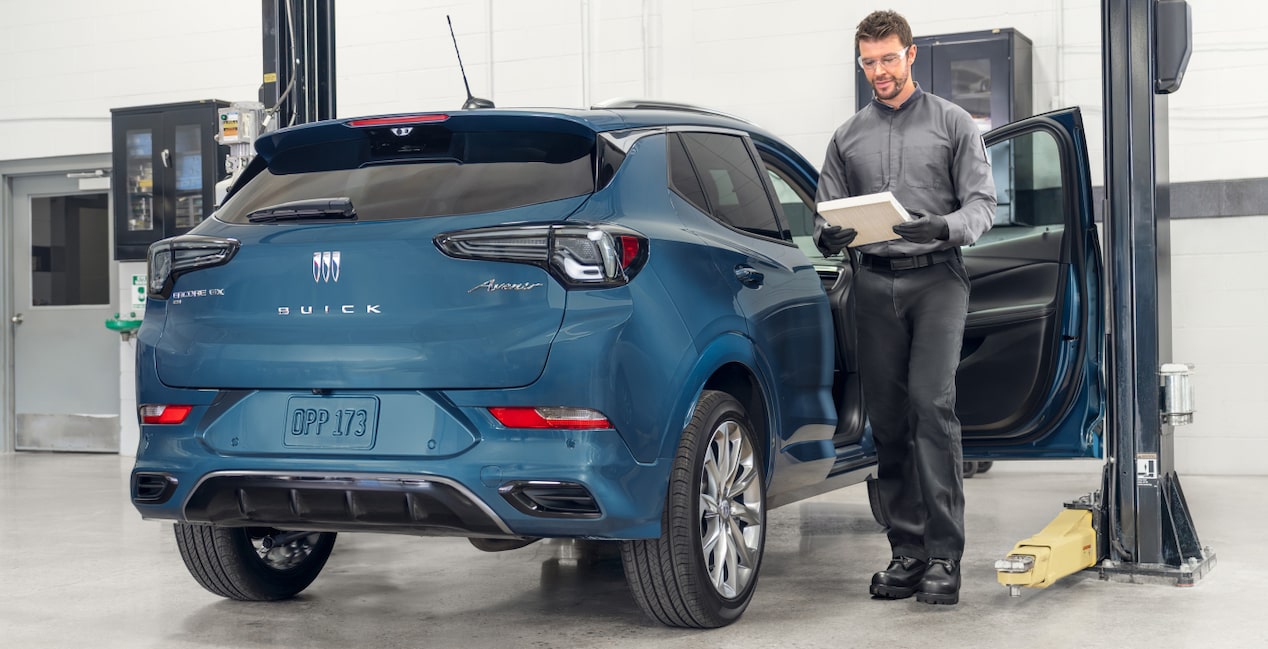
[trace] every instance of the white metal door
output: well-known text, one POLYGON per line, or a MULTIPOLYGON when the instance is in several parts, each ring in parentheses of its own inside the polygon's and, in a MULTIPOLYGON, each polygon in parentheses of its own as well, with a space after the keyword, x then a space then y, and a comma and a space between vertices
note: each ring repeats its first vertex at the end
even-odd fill
POLYGON ((18 450, 47 450, 117 452, 119 447, 119 407, 120 348, 118 335, 105 328, 104 321, 113 315, 112 301, 116 291, 112 283, 108 194, 79 192, 77 182, 61 174, 14 178, 12 186, 13 237, 10 258, 13 286, 12 323, 14 369, 15 445, 18 450))

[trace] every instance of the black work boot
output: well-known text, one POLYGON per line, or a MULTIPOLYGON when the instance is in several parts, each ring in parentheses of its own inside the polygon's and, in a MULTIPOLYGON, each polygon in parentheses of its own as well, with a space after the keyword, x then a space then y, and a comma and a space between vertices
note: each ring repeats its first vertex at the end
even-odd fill
POLYGON ((926 570, 927 565, 924 561, 907 557, 895 556, 885 570, 875 573, 872 579, 870 590, 871 595, 878 598, 893 599, 900 599, 910 597, 915 593, 926 570))
POLYGON ((920 582, 916 597, 918 602, 933 604, 953 605, 957 603, 961 580, 958 561, 934 558, 929 561, 928 568, 920 582))

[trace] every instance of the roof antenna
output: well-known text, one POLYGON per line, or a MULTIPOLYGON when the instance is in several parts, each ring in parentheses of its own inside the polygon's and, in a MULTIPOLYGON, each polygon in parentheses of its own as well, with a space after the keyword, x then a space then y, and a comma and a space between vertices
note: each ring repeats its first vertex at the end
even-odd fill
POLYGON ((494 103, 487 99, 474 97, 471 92, 456 39, 453 29, 451 20, 449 15, 446 16, 454 45, 467 94, 467 99, 461 108, 466 109, 495 108, 494 103))

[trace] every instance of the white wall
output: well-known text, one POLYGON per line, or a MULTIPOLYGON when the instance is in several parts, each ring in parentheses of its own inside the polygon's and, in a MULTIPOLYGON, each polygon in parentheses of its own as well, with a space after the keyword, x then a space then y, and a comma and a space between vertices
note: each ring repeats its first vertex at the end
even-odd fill
MULTIPOLYGON (((474 94, 507 106, 581 106, 612 97, 644 96, 699 103, 749 118, 783 136, 814 162, 821 160, 829 133, 854 110, 853 28, 871 6, 820 0, 345 0, 337 3, 338 112, 341 116, 456 108, 466 99, 444 16, 451 14, 474 94)), ((109 151, 109 108, 199 99, 255 100, 261 73, 260 0, 125 0, 121 2, 0 0, 0 98, 0 161, 109 151)), ((1175 360, 1198 364, 1198 422, 1177 432, 1178 466, 1191 473, 1267 473, 1268 463, 1255 461, 1268 446, 1268 433, 1251 405, 1268 384, 1268 343, 1252 333, 1268 304, 1268 280, 1260 280, 1268 246, 1268 218, 1179 220, 1174 223, 1175 360)), ((1268 22, 1252 0, 1192 0, 1195 45, 1183 88, 1170 99, 1171 178, 1173 182, 1268 177, 1268 85, 1258 82, 1268 66, 1268 22)), ((1051 0, 1011 4, 911 0, 878 4, 904 13, 918 35, 1013 27, 1034 42, 1035 111, 1079 104, 1089 132, 1095 180, 1103 174, 1099 0, 1051 0)))
POLYGON ((89 0, 58 0, 37 3, 30 0, 0 0, 0 87, 0 160, 106 152, 110 150, 110 108, 201 99, 254 100, 261 77, 261 9, 258 0, 197 1, 193 0, 123 0, 114 3, 89 0))
POLYGON ((1175 360, 1195 363, 1195 423, 1176 428, 1175 444, 1178 468, 1194 473, 1265 474, 1263 458, 1268 457, 1268 424, 1259 409, 1263 407, 1268 365, 1268 272, 1268 216, 1235 218, 1178 220, 1172 222, 1173 346, 1175 360))
MULTIPOLYGON (((453 107, 464 98, 444 20, 446 12, 453 16, 475 95, 492 97, 499 105, 574 106, 616 96, 646 96, 700 103, 745 116, 780 134, 814 161, 821 159, 827 136, 854 109, 852 32, 866 7, 825 0, 474 0, 463 2, 384 0, 339 4, 339 111, 345 115, 453 107)), ((1254 145, 1268 143, 1268 86, 1255 82, 1268 65, 1268 20, 1232 20, 1235 15, 1258 16, 1258 5, 1247 0, 1193 0, 1194 47, 1183 89, 1170 98, 1172 178, 1175 182, 1268 176, 1268 156, 1257 155, 1254 145)), ((915 0, 883 4, 907 15, 917 36, 1013 26, 1034 41, 1035 111, 1074 105, 1084 108, 1095 179, 1103 174, 1099 0, 1045 0, 1001 8, 996 4, 915 0)))
MULTIPOLYGON (((745 116, 781 134, 815 162, 821 158, 828 134, 853 110, 852 30, 867 7, 823 0, 346 0, 337 3, 338 113, 348 115, 458 107, 465 96, 444 17, 453 18, 474 93, 506 106, 576 106, 618 96, 647 96, 700 103, 745 116)), ((254 100, 261 76, 260 1, 128 0, 121 2, 0 0, 0 78, 0 160, 109 151, 110 108, 199 99, 254 100)), ((1173 182, 1268 176, 1268 157, 1257 153, 1268 140, 1268 85, 1256 82, 1268 65, 1268 20, 1233 20, 1236 15, 1258 16, 1258 5, 1248 0, 1193 0, 1194 49, 1183 89, 1170 99, 1173 182)), ((1002 9, 996 4, 911 0, 885 4, 907 15, 918 35, 1012 26, 1031 38, 1035 46, 1034 77, 1037 111, 1068 105, 1082 106, 1093 149, 1094 179, 1102 173, 1099 0, 1045 0, 1002 9)))

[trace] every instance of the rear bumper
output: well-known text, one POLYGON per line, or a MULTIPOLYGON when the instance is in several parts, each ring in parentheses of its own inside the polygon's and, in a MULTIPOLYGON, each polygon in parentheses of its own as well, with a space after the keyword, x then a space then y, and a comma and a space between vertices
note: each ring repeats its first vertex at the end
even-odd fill
POLYGON ((308 473, 277 473, 261 471, 221 471, 205 475, 194 487, 182 508, 186 521, 227 526, 266 526, 284 529, 331 531, 355 529, 435 535, 444 535, 501 537, 514 535, 499 517, 463 486, 445 478, 364 474, 343 476, 308 473))
POLYGON ((181 391, 185 400, 201 395, 211 403, 196 405, 186 423, 178 425, 143 425, 132 481, 132 503, 144 517, 229 526, 262 526, 296 530, 390 532, 432 536, 636 538, 658 537, 671 460, 638 463, 616 430, 525 430, 504 428, 480 409, 456 408, 435 393, 378 394, 383 404, 375 447, 366 450, 286 448, 281 416, 259 417, 258 408, 286 403, 287 394, 233 392, 209 395, 204 391, 181 391))

